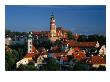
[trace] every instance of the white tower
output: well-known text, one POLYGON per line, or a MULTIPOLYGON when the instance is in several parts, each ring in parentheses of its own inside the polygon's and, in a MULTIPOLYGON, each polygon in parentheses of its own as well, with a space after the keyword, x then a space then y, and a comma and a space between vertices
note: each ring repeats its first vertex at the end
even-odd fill
POLYGON ((28 38, 28 53, 33 53, 32 48, 32 33, 33 32, 29 33, 28 38))

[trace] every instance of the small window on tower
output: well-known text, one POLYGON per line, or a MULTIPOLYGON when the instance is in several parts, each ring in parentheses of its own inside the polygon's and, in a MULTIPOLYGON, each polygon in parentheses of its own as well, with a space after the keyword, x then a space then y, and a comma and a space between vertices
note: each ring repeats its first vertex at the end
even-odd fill
POLYGON ((30 48, 32 48, 31 45, 30 48))
POLYGON ((31 49, 30 52, 32 52, 31 49))
POLYGON ((31 41, 30 44, 32 44, 31 41))

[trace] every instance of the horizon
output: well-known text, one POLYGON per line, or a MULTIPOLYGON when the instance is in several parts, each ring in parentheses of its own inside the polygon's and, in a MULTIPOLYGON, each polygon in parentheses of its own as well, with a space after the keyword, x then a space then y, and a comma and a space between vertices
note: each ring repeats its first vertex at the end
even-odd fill
POLYGON ((53 12, 56 19, 56 26, 59 27, 63 27, 65 29, 69 30, 73 33, 84 34, 89 35, 93 34, 106 35, 106 6, 104 5, 70 5, 51 5, 24 5, 6 5, 5 8, 5 26, 6 26, 5 28, 10 30, 13 31, 21 32, 36 31, 49 31, 50 27, 49 28, 50 18, 51 12, 53 12), (98 30, 96 29, 99 28, 98 30), (85 30, 86 29, 88 30, 85 30))

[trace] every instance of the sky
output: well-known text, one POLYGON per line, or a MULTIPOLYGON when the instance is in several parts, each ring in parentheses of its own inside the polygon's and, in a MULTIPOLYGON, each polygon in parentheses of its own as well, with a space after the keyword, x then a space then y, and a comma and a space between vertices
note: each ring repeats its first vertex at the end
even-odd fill
POLYGON ((106 6, 104 5, 6 5, 5 8, 5 28, 14 31, 26 32, 31 31, 49 31, 50 25, 50 16, 53 11, 53 15, 54 14, 56 21, 56 26, 58 27, 62 27, 71 31, 74 33, 83 34, 104 34, 105 36, 106 30, 106 6))

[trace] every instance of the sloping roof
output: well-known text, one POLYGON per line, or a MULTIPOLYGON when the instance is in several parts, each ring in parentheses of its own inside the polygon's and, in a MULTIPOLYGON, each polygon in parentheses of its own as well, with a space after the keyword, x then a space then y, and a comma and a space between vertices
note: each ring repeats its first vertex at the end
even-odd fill
POLYGON ((90 59, 90 63, 95 64, 105 64, 106 62, 106 60, 101 56, 92 56, 90 59))
POLYGON ((35 53, 27 53, 24 58, 31 58, 35 56, 35 53))
POLYGON ((80 51, 77 53, 73 53, 74 58, 78 59, 79 60, 84 59, 82 58, 86 58, 86 57, 85 53, 84 53, 80 51))
POLYGON ((35 47, 34 46, 33 44, 32 46, 32 53, 27 53, 24 58, 30 58, 36 55, 37 52, 35 47))
POLYGON ((96 46, 96 42, 78 42, 71 40, 73 41, 67 41, 62 43, 66 45, 67 44, 69 45, 67 46, 78 47, 95 47, 96 46))
POLYGON ((78 47, 73 48, 74 51, 79 51, 81 49, 78 47))
POLYGON ((61 57, 61 55, 66 55, 68 53, 62 52, 58 53, 54 53, 54 56, 57 57, 61 57))

